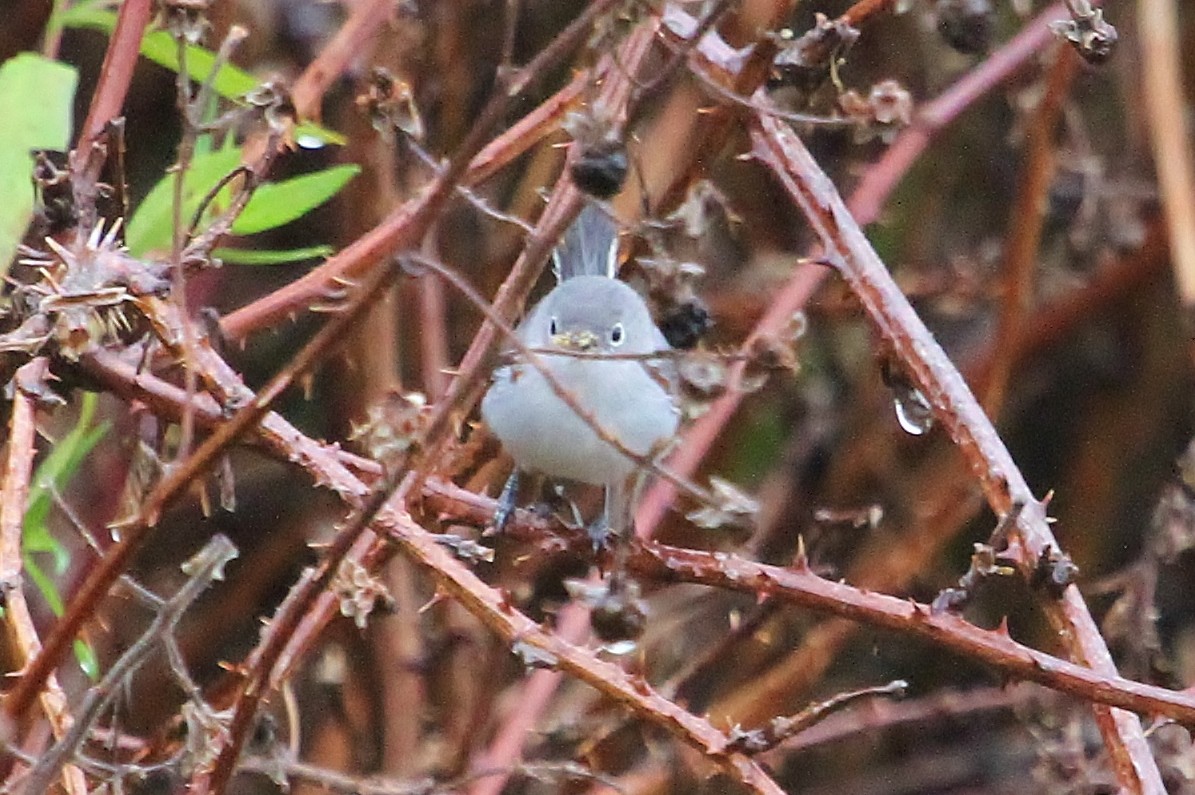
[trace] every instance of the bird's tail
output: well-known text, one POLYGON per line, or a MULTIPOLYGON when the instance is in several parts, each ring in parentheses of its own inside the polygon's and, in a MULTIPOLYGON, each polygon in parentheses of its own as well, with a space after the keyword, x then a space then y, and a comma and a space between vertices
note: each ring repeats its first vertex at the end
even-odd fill
POLYGON ((618 228, 610 217, 598 206, 590 204, 585 206, 577 218, 567 231, 553 254, 554 271, 559 281, 582 275, 596 275, 614 278, 617 270, 618 228))

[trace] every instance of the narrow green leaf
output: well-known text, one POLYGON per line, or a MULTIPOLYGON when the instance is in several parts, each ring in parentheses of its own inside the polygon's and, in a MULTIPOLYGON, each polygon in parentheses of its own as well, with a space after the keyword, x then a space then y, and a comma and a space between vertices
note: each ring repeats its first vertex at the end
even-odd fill
POLYGON ((230 248, 217 248, 213 253, 214 257, 226 263, 249 265, 271 265, 286 264, 325 257, 330 255, 334 250, 332 246, 326 245, 319 245, 310 247, 286 250, 261 250, 230 248))
POLYGON ((346 164, 274 183, 265 184, 258 188, 243 212, 233 224, 232 233, 239 235, 249 235, 279 227, 299 218, 316 207, 326 202, 342 189, 347 182, 360 172, 360 165, 346 164))
MULTIPOLYGON (((168 251, 173 239, 173 196, 175 175, 167 173, 151 190, 138 206, 127 226, 126 244, 133 255, 142 256, 154 251, 168 251)), ((229 147, 195 156, 192 160, 184 181, 182 223, 189 224, 201 201, 220 180, 238 166, 241 160, 240 148, 229 147)))
POLYGON ((88 643, 80 639, 76 639, 73 643, 75 655, 81 669, 88 678, 94 681, 99 678, 99 664, 97 656, 92 646, 88 643))
POLYGON ((72 127, 72 105, 77 82, 77 73, 73 68, 32 53, 21 53, 0 64, 0 198, 0 278, 7 273, 16 250, 32 218, 34 207, 34 193, 32 184, 33 148, 63 151, 67 148, 72 127))
MULTIPOLYGON (((57 616, 61 616, 66 608, 54 582, 45 573, 30 555, 23 554, 23 565, 26 572, 45 599, 52 612, 57 616)), ((81 670, 92 680, 98 679, 99 667, 98 658, 92 646, 79 638, 73 642, 75 656, 81 670)))
MULTIPOLYGON (((110 35, 114 29, 117 17, 116 12, 92 6, 74 6, 62 14, 61 24, 66 27, 98 30, 110 35)), ((180 67, 177 44, 167 31, 159 30, 149 32, 143 37, 140 54, 157 64, 177 73, 180 67)), ((213 82, 213 88, 218 95, 237 102, 261 82, 249 73, 226 63, 217 74, 213 82)), ((196 82, 203 82, 211 72, 215 62, 215 54, 210 50, 194 45, 187 45, 187 64, 189 76, 196 82)), ((327 144, 343 145, 347 140, 344 136, 315 124, 303 123, 296 128, 296 138, 309 137, 327 144)))
POLYGON ((61 616, 64 611, 64 604, 55 582, 44 571, 32 556, 28 554, 22 554, 24 571, 34 583, 55 616, 61 616))
MULTIPOLYGON (((65 605, 55 580, 44 571, 36 557, 38 553, 52 555, 56 576, 64 573, 69 563, 69 551, 50 532, 48 522, 54 492, 61 489, 77 471, 82 462, 108 430, 108 423, 92 426, 98 402, 97 394, 84 394, 78 420, 70 432, 57 442, 33 475, 22 526, 22 558, 25 571, 54 614, 61 617, 65 605)), ((92 647, 84 641, 76 640, 73 647, 81 669, 94 680, 98 674, 98 661, 92 647)))
POLYGON ((84 459, 108 430, 108 423, 89 428, 94 415, 97 396, 88 393, 84 398, 79 420, 71 431, 57 443, 37 469, 31 481, 22 530, 22 550, 28 554, 43 553, 52 555, 56 574, 62 574, 69 563, 69 554, 64 546, 51 534, 48 523, 54 492, 60 490, 74 474, 84 459))

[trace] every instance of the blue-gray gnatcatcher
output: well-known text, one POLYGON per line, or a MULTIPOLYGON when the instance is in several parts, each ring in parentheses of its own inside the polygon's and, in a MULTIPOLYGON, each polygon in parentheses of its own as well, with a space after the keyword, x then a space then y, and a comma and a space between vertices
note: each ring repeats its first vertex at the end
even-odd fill
MULTIPOLYGON (((650 354, 670 349, 641 297, 630 286, 614 278, 617 265, 617 228, 599 208, 586 206, 554 255, 558 285, 532 309, 515 331, 521 341, 538 355, 544 366, 608 434, 641 457, 659 452, 676 433, 680 417, 668 371, 671 361, 650 360, 650 354), (638 355, 645 358, 598 358, 574 354, 638 355)), ((621 533, 629 526, 632 504, 643 479, 636 463, 602 438, 555 393, 543 375, 529 363, 509 360, 494 371, 493 382, 481 403, 481 415, 515 461, 516 471, 504 490, 499 525, 512 508, 518 470, 537 472, 552 478, 603 486, 607 490, 604 516, 589 528, 594 545, 605 544, 608 532, 621 533)))

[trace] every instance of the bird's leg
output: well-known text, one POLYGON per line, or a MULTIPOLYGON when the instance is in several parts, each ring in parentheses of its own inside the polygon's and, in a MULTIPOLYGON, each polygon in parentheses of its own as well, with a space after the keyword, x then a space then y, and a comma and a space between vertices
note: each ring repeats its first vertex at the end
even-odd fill
POLYGON ((495 531, 499 533, 503 532, 507 524, 514 513, 519 489, 520 477, 520 470, 516 467, 511 473, 502 490, 497 501, 497 507, 494 514, 493 521, 495 531))
POLYGON ((633 519, 634 495, 638 492, 634 485, 638 475, 633 475, 629 478, 615 481, 606 485, 604 507, 602 513, 588 528, 588 533, 595 551, 610 547, 610 538, 625 539, 633 532, 633 519))

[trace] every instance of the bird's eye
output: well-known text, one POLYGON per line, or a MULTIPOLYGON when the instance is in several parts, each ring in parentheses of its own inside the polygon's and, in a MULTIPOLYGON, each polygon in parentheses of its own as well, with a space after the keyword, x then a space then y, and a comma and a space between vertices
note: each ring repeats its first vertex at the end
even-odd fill
POLYGON ((549 330, 550 336, 555 336, 558 332, 558 326, 557 319, 554 315, 550 319, 549 330))
POLYGON ((620 322, 613 325, 610 332, 610 341, 613 346, 619 346, 624 342, 625 336, 624 325, 620 322))

